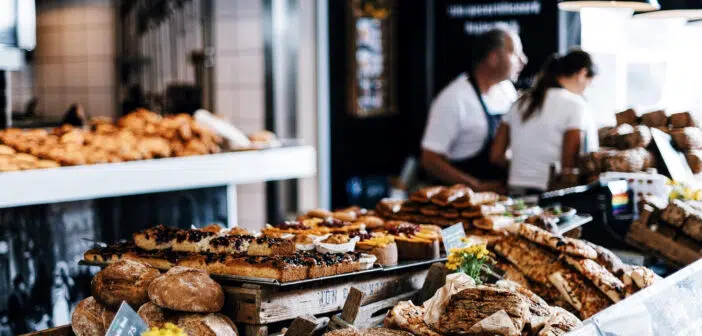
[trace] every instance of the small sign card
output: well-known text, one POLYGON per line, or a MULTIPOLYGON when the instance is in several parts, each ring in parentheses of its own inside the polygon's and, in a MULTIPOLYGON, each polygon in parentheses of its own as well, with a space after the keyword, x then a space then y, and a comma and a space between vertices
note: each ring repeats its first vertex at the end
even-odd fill
POLYGON ((464 247, 468 244, 461 239, 466 237, 462 222, 456 224, 441 230, 442 239, 447 255, 452 248, 460 248, 464 247))
POLYGON ((125 302, 122 302, 120 307, 105 335, 108 336, 139 336, 144 332, 148 331, 148 326, 144 320, 125 302))

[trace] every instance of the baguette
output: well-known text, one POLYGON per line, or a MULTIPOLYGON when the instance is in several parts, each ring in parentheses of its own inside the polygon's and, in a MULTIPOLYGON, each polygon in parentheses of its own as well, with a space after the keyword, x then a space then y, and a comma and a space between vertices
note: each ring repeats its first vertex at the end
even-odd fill
POLYGON ((592 259, 597 259, 597 253, 593 248, 583 241, 581 240, 565 237, 559 237, 547 231, 530 224, 522 223, 519 227, 518 232, 519 236, 540 245, 545 246, 557 251, 571 255, 592 259))
POLYGON ((617 303, 625 297, 625 285, 605 268, 593 260, 587 259, 577 259, 572 257, 566 256, 565 261, 582 275, 589 280, 613 302, 617 303))

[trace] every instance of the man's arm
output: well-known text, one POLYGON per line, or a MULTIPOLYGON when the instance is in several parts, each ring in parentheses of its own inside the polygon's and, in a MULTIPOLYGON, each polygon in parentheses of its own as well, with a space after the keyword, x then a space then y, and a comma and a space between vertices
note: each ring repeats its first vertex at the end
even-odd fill
POLYGON ((490 160, 492 164, 499 166, 503 168, 508 168, 509 164, 509 160, 507 158, 507 150, 510 144, 510 132, 509 125, 503 122, 499 126, 498 130, 496 134, 495 139, 492 144, 490 155, 490 160))

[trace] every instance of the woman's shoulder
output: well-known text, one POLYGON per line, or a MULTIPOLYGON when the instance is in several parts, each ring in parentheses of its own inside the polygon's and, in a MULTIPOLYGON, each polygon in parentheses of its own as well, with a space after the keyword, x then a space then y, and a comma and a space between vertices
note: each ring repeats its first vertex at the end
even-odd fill
POLYGON ((583 97, 577 94, 571 92, 565 89, 559 88, 554 88, 549 90, 546 99, 558 109, 565 108, 569 110, 585 111, 588 107, 587 103, 583 97))

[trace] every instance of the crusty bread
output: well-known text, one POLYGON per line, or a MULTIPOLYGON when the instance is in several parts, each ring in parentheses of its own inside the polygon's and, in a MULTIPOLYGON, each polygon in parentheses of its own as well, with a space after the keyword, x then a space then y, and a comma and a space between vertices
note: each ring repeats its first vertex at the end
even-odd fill
POLYGON ((225 316, 220 314, 208 314, 204 315, 196 314, 187 314, 180 317, 177 324, 187 335, 210 336, 237 336, 238 334, 237 328, 231 320, 225 316))
POLYGON ((156 269, 141 263, 129 260, 122 260, 118 262, 110 265, 98 273, 93 279, 91 285, 93 295, 99 302, 107 307, 114 309, 118 309, 121 303, 125 301, 133 307, 138 307, 148 301, 147 289, 149 285, 154 279, 160 275, 159 271, 156 269))
POLYGON ((104 325, 102 316, 105 308, 92 297, 88 297, 77 304, 71 320, 71 326, 73 331, 76 336, 104 336, 106 329, 104 325))
POLYGON ((188 312, 197 312, 201 313, 218 312, 222 307, 224 303, 224 293, 222 288, 218 283, 211 279, 206 272, 198 269, 177 266, 153 280, 148 288, 148 295, 152 302, 163 308, 179 311, 188 312))
POLYGON ((106 308, 103 311, 102 315, 101 315, 104 328, 107 330, 116 316, 116 311, 106 308))
POLYGON ((138 309, 137 313, 147 324, 150 328, 154 327, 161 328, 164 324, 169 322, 175 324, 178 322, 179 313, 162 308, 155 304, 151 302, 147 302, 138 309))
POLYGON ((435 331, 425 323, 424 318, 425 312, 424 307, 415 305, 410 301, 401 301, 390 310, 386 315, 383 324, 387 328, 404 330, 418 336, 438 336, 442 335, 435 331))
POLYGON ((414 202, 423 203, 429 203, 433 197, 445 189, 445 187, 441 186, 435 186, 431 187, 426 187, 419 190, 410 195, 409 199, 414 202))

